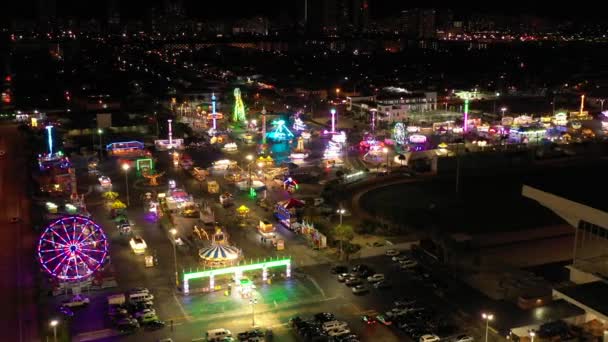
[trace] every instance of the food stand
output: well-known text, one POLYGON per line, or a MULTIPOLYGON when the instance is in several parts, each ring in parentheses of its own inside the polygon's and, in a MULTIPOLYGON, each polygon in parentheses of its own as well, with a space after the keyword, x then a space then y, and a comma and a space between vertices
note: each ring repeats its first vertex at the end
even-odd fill
POLYGON ((207 189, 210 194, 214 194, 219 193, 219 183, 218 185, 217 181, 213 181, 209 180, 211 181, 207 181, 207 189))

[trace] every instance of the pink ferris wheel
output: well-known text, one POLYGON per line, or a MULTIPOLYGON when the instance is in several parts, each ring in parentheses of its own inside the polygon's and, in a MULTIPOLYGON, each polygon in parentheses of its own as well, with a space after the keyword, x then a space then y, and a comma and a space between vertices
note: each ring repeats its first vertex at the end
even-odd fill
POLYGON ((108 242, 105 234, 100 226, 90 219, 82 216, 65 216, 51 223, 45 229, 39 239, 37 250, 38 259, 45 272, 61 281, 76 281, 83 280, 91 276, 102 267, 108 254, 108 242))

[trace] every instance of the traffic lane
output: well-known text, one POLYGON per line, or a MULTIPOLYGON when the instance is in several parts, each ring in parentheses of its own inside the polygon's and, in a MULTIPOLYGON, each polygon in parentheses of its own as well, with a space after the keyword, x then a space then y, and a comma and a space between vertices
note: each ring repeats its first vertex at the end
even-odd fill
POLYGON ((0 302, 6 305, 0 316, 1 320, 14 329, 4 329, 10 340, 30 340, 38 337, 38 309, 36 304, 37 286, 34 274, 37 270, 32 253, 36 240, 35 234, 31 228, 30 219, 30 201, 27 195, 25 187, 29 182, 29 172, 22 172, 28 169, 27 159, 29 151, 24 151, 25 141, 15 125, 0 125, 0 137, 5 138, 3 147, 6 153, 0 160, 0 207, 4 210, 0 211, 0 272, 4 275, 0 283, 0 302), (10 217, 21 217, 21 223, 9 223, 10 217))
MULTIPOLYGON (((110 247, 110 252, 112 264, 119 287, 115 292, 124 291, 136 287, 147 287, 154 295, 155 307, 160 318, 176 318, 184 316, 176 300, 174 292, 175 285, 174 278, 174 267, 171 244, 157 226, 144 226, 145 221, 132 218, 136 223, 136 227, 141 227, 138 232, 142 234, 148 245, 148 251, 157 250, 159 264, 153 267, 145 267, 144 255, 134 255, 129 243, 130 237, 126 235, 121 235, 116 228, 115 223, 109 218, 109 214, 104 207, 96 207, 92 213, 97 220, 102 223, 111 242, 110 247)), ((138 209, 133 209, 129 212, 132 217, 137 217, 138 209)))

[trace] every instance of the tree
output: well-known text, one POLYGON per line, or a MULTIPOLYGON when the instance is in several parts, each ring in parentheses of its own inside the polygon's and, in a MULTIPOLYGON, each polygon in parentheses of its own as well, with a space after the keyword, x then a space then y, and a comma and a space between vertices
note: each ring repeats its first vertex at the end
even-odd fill
POLYGON ((338 240, 340 243, 340 256, 342 259, 343 249, 343 241, 350 241, 354 236, 354 231, 352 226, 343 224, 335 227, 333 231, 333 236, 334 240, 338 240))

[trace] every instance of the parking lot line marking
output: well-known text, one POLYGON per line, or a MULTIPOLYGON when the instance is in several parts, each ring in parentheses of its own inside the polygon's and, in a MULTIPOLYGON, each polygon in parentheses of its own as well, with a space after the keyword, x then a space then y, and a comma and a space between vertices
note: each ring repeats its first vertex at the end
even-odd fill
POLYGON ((180 310, 183 315, 186 319, 188 321, 190 321, 190 316, 189 316, 184 308, 177 297, 173 291, 172 295, 180 310))

